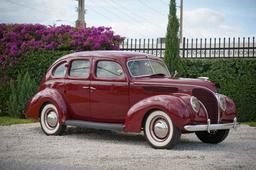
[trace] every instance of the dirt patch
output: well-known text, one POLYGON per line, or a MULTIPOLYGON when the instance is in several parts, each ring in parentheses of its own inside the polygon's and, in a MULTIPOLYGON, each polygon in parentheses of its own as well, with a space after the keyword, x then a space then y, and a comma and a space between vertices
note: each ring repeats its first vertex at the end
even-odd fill
POLYGON ((70 127, 64 136, 47 136, 42 132, 38 123, 6 126, 0 126, 0 169, 93 169, 254 169, 256 166, 256 128, 243 125, 236 130, 232 130, 225 141, 216 145, 201 143, 194 134, 182 135, 180 143, 172 150, 157 150, 150 147, 144 138, 143 134, 126 134, 107 131, 84 129, 70 127))

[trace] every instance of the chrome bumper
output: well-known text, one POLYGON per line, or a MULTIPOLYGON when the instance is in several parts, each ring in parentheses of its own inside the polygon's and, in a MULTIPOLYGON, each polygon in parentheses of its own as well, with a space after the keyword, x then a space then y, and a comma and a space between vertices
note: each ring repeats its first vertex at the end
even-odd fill
POLYGON ((234 129, 238 127, 239 125, 238 121, 237 123, 237 118, 234 118, 234 119, 233 123, 219 124, 212 124, 210 123, 210 119, 207 120, 207 125, 188 125, 184 126, 184 129, 191 132, 198 131, 208 131, 210 133, 212 131, 217 130, 221 130, 234 128, 234 129))

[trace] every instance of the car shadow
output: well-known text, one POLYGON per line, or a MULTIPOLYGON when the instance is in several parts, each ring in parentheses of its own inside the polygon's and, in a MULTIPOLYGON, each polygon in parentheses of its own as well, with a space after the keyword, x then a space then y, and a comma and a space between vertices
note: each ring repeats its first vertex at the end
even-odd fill
POLYGON ((113 143, 126 143, 138 145, 145 145, 146 143, 146 141, 142 133, 139 134, 135 133, 129 133, 117 132, 106 130, 87 129, 83 128, 75 127, 68 127, 66 130, 65 135, 75 137, 82 139, 84 138, 94 140, 102 140, 113 143))
MULTIPOLYGON (((65 135, 81 139, 102 140, 106 142, 122 144, 137 145, 143 145, 150 148, 150 147, 145 138, 143 133, 136 134, 132 133, 115 132, 106 130, 84 129, 85 128, 73 127, 68 127, 66 130, 65 135)), ((216 151, 225 149, 227 151, 233 151, 233 149, 234 145, 232 145, 232 141, 225 142, 225 141, 219 144, 207 144, 202 142, 195 137, 193 137, 193 134, 190 134, 191 138, 186 136, 186 134, 185 134, 181 136, 181 140, 180 141, 172 150, 177 150, 181 151, 183 150, 188 151, 199 150, 216 151)))

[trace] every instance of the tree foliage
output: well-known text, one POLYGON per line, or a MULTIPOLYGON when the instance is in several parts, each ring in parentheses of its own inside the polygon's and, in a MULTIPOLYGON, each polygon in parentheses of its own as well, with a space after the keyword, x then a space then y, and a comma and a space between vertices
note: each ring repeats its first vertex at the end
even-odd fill
POLYGON ((36 88, 35 81, 31 79, 31 78, 27 71, 25 74, 19 74, 18 73, 17 80, 11 80, 10 83, 10 91, 9 98, 7 102, 8 114, 13 117, 22 117, 22 113, 24 113, 25 106, 30 98, 33 96, 36 90, 36 88))
POLYGON ((164 60, 169 70, 172 74, 176 71, 174 70, 181 71, 181 60, 179 54, 179 40, 178 36, 179 24, 176 14, 176 1, 174 0, 170 0, 169 9, 168 24, 167 28, 167 32, 165 42, 166 47, 164 60))

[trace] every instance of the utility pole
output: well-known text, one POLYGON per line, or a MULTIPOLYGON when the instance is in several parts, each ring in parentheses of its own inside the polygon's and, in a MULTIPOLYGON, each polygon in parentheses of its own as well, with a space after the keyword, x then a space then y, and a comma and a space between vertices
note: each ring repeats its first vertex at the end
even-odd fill
POLYGON ((183 38, 183 0, 180 0, 180 32, 179 30, 180 34, 180 44, 182 44, 183 38))
POLYGON ((76 22, 76 26, 77 28, 80 27, 86 27, 85 18, 85 11, 84 4, 85 6, 84 0, 77 0, 78 2, 78 10, 77 8, 78 14, 78 18, 76 22))

